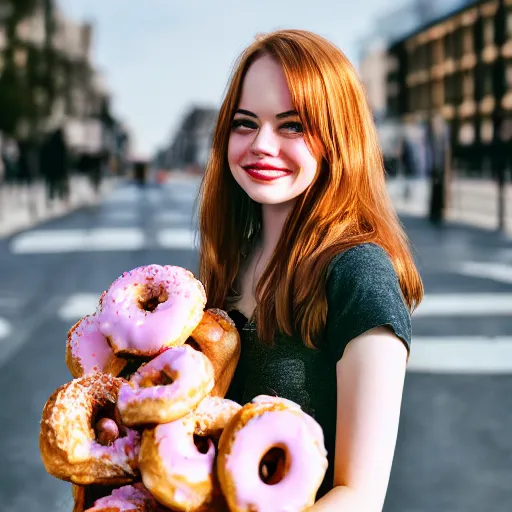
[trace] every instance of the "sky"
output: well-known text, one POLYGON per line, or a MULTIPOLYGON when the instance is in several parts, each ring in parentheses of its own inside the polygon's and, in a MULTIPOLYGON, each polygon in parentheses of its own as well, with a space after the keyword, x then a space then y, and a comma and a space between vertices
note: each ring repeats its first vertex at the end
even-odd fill
POLYGON ((239 54, 253 39, 256 34, 280 28, 296 28, 310 30, 328 38, 341 48, 356 66, 361 39, 374 30, 376 16, 396 8, 401 2, 385 0, 146 0, 58 0, 58 4, 65 14, 76 20, 88 20, 94 23, 92 63, 103 72, 112 97, 114 113, 128 126, 132 134, 134 151, 137 155, 150 156, 156 150, 169 144, 184 114, 193 105, 219 107, 234 62, 239 54))

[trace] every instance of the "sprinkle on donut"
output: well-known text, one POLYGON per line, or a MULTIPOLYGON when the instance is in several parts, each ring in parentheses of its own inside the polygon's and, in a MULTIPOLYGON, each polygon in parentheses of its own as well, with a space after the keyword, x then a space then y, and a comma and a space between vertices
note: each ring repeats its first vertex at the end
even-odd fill
POLYGON ((129 426, 151 424, 167 423, 180 418, 196 407, 199 402, 212 390, 214 383, 214 373, 212 364, 206 356, 186 344, 178 347, 170 348, 144 365, 132 375, 129 382, 121 385, 118 402, 118 408, 124 423, 129 426))
POLYGON ((102 297, 99 305, 100 329, 117 355, 154 356, 166 348, 182 345, 187 339, 199 323, 203 315, 206 299, 204 288, 201 282, 194 278, 193 274, 184 268, 173 266, 148 265, 124 273, 116 280, 102 297))
POLYGON ((66 346, 66 364, 72 375, 75 378, 97 372, 109 373, 115 376, 119 375, 128 362, 124 359, 116 357, 105 336, 100 332, 97 314, 86 316, 77 322, 69 331, 66 346))
POLYGON ((51 396, 44 406, 40 429, 40 451, 46 471, 54 477, 81 485, 98 484, 110 485, 128 483, 134 480, 138 472, 138 458, 141 434, 116 423, 118 433, 110 431, 106 438, 97 439, 96 435, 101 434, 103 427, 97 423, 102 417, 116 421, 115 407, 120 386, 123 381, 110 375, 97 373, 74 380, 58 388, 51 396))

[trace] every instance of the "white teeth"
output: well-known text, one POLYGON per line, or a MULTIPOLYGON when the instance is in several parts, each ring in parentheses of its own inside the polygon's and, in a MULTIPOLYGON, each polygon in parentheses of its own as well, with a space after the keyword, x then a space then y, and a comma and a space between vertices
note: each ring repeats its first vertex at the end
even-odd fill
POLYGON ((260 174, 263 174, 269 176, 280 176, 288 174, 288 172, 280 170, 269 170, 253 169, 249 169, 260 174))

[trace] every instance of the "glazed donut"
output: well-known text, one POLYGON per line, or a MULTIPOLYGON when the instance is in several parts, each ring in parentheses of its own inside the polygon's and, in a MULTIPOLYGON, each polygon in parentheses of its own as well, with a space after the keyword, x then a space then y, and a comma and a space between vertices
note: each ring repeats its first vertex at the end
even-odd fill
POLYGON ((118 376, 127 364, 127 360, 117 357, 109 345, 105 336, 100 332, 99 328, 98 317, 94 314, 86 316, 77 322, 68 332, 66 347, 66 364, 73 377, 76 378, 96 372, 110 373, 114 376, 118 376))
POLYGON ((215 510, 220 499, 224 500, 214 472, 214 467, 216 448, 211 438, 218 438, 224 428, 241 406, 234 402, 216 397, 208 397, 193 411, 176 421, 159 425, 152 429, 143 432, 139 461, 143 483, 157 499, 161 503, 175 510, 191 512, 202 510, 215 510), (196 436, 209 436, 199 441, 196 436))
POLYGON ((210 309, 205 312, 201 321, 191 335, 191 339, 195 342, 190 344, 206 355, 213 365, 215 378, 215 384, 213 389, 210 394, 214 396, 224 397, 227 392, 239 359, 241 347, 239 334, 233 321, 226 312, 220 309, 210 309))
POLYGON ((190 412, 212 390, 214 383, 214 377, 213 366, 206 356, 187 345, 170 348, 139 368, 132 376, 129 381, 122 384, 120 388, 117 406, 124 424, 128 426, 166 423, 176 420, 190 412))
POLYGON ((146 488, 140 482, 133 485, 127 485, 115 490, 109 495, 96 500, 92 508, 89 508, 84 512, 163 512, 164 508, 160 505, 146 488))
POLYGON ((125 273, 113 282, 109 289, 101 296, 99 305, 100 330, 107 339, 116 355, 155 356, 167 347, 183 345, 202 318, 206 301, 205 290, 200 281, 196 280, 191 272, 181 267, 173 266, 148 265, 140 267, 125 273))
POLYGON ((119 420, 115 413, 115 406, 122 380, 107 374, 97 373, 76 379, 60 387, 50 396, 43 409, 40 427, 40 450, 43 463, 47 472, 54 477, 82 485, 96 484, 107 485, 130 483, 138 473, 138 457, 140 445, 140 434, 119 424, 119 420))
POLYGON ((322 429, 312 417, 304 413, 297 404, 288 400, 262 395, 245 405, 237 412, 220 437, 217 464, 219 481, 230 510, 238 512, 262 511, 267 512, 278 512, 284 510, 283 505, 290 511, 302 511, 313 505, 327 468, 327 460, 322 429))

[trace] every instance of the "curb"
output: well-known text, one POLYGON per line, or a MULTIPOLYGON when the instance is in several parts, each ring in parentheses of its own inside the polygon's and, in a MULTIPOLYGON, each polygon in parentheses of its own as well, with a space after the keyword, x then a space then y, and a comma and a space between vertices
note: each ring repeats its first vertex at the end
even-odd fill
MULTIPOLYGON (((85 184, 85 180, 79 180, 74 184, 70 183, 70 189, 75 185, 75 200, 71 199, 71 204, 65 205, 61 202, 54 203, 51 208, 44 207, 43 211, 36 214, 30 214, 27 205, 23 205, 17 212, 6 216, 4 212, 0 217, 0 241, 15 235, 31 229, 35 227, 57 219, 79 210, 96 205, 91 186, 85 184), (76 189, 82 189, 85 187, 87 192, 77 194, 76 189), (22 212, 21 221, 19 213, 22 212)), ((122 178, 114 177, 109 177, 104 179, 101 188, 98 202, 101 202, 113 189, 117 187, 122 178)))

